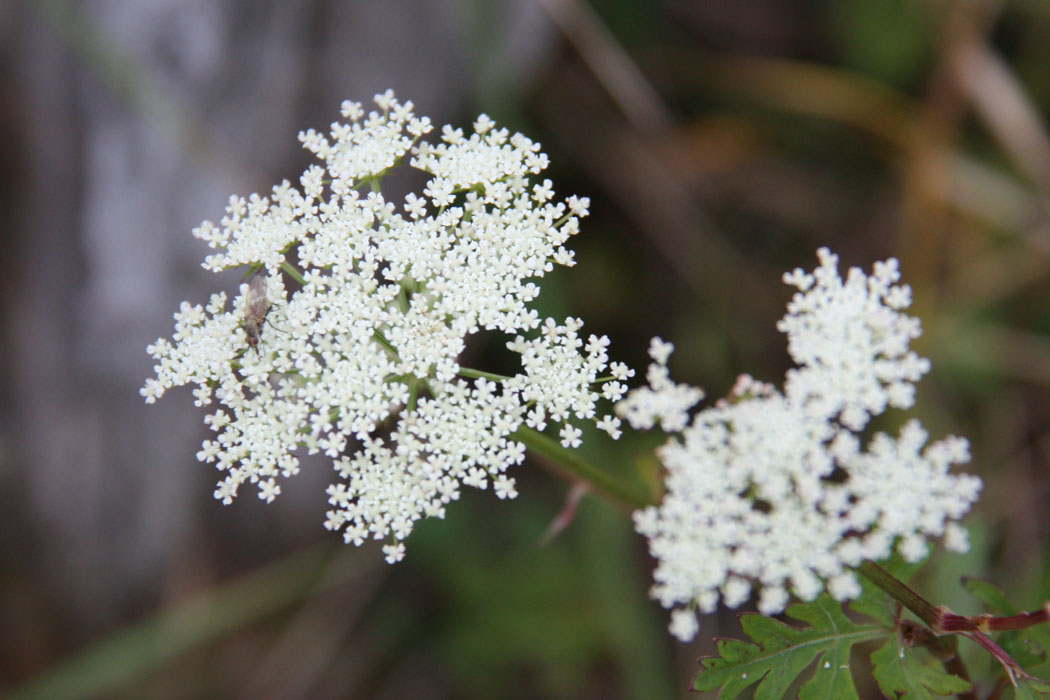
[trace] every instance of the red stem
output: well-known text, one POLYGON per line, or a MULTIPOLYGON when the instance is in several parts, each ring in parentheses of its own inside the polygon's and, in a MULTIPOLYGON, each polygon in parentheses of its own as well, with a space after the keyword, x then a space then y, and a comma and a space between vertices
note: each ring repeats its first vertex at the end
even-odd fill
POLYGON ((880 566, 871 562, 863 562, 857 570, 917 616, 930 627, 934 634, 955 633, 969 638, 990 653, 1002 666, 1011 684, 1016 685, 1017 676, 1031 678, 1009 654, 987 636, 986 632, 992 630, 1019 629, 1047 621, 1050 616, 1050 602, 1044 604, 1043 610, 1012 616, 1000 617, 988 615, 968 616, 957 615, 944 606, 935 606, 880 566))
POLYGON ((994 616, 985 614, 973 616, 956 615, 944 608, 941 618, 941 630, 946 631, 975 631, 986 632, 1023 629, 1050 620, 1050 602, 1042 610, 1010 616, 994 616))

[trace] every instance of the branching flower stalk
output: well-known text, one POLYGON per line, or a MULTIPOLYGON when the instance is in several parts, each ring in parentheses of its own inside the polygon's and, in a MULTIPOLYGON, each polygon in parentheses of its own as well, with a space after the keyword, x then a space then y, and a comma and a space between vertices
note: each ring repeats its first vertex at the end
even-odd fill
MULTIPOLYGON (((347 101, 327 137, 312 130, 299 134, 303 145, 323 162, 306 169, 295 186, 285 180, 268 196, 232 197, 220 225, 205 221, 193 234, 215 250, 203 263, 211 271, 241 268, 266 271, 253 301, 249 284, 242 285, 231 306, 224 291, 214 295, 205 307, 184 302, 175 316, 175 334, 147 348, 158 364, 140 392, 150 404, 172 387, 191 384, 197 406, 219 406, 204 420, 216 434, 196 455, 222 473, 214 496, 228 505, 248 483, 269 503, 281 493, 279 481, 300 471, 300 453, 325 453, 335 469, 325 526, 357 546, 369 539, 385 540, 384 553, 391 564, 404 557, 404 541, 421 517, 442 517, 463 486, 492 489, 500 499, 517 496, 515 480, 505 472, 524 459, 526 443, 552 451, 544 431, 556 430, 563 450, 578 448, 583 433, 576 423, 590 421, 616 439, 621 420, 598 412, 600 400, 619 401, 633 372, 621 363, 609 363, 607 337, 582 338, 579 319, 542 319, 530 305, 541 291, 537 281, 557 265, 572 266, 575 258, 565 245, 588 212, 588 200, 574 196, 557 202, 550 180, 537 180, 549 162, 537 143, 479 116, 470 135, 446 125, 437 144, 425 140, 434 127, 389 92, 375 97, 376 112, 347 101), (502 331, 523 365, 519 373, 505 378, 464 368, 458 363, 468 338, 482 330, 502 331), (426 175, 426 187, 396 203, 383 196, 380 183, 391 170, 407 165, 426 175)), ((605 490, 638 505, 639 498, 610 481, 605 490)), ((599 479, 593 469, 582 477, 599 479)))
POLYGON ((1024 629, 1039 624, 1050 622, 1050 602, 1045 603, 1042 609, 1017 615, 999 616, 984 614, 969 616, 954 613, 944 606, 935 606, 905 584, 874 562, 864 562, 858 567, 858 571, 917 616, 937 634, 974 631, 984 633, 1024 629))
POLYGON ((1020 677, 1032 678, 1011 656, 987 635, 992 632, 1023 629, 1050 621, 1050 602, 1045 603, 1041 610, 1011 616, 997 616, 985 614, 973 616, 957 615, 944 606, 936 606, 874 562, 866 561, 856 568, 860 573, 914 614, 928 627, 932 636, 928 641, 928 646, 936 646, 941 635, 959 634, 972 640, 991 654, 1000 663, 1010 680, 1020 677))

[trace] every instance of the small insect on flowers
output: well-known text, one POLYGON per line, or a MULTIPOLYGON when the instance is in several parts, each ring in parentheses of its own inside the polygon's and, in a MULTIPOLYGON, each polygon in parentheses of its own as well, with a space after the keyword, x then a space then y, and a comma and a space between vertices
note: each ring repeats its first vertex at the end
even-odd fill
POLYGON ((249 275, 247 293, 245 298, 243 326, 248 346, 258 352, 258 345, 265 319, 270 309, 270 305, 266 291, 268 274, 264 267, 260 267, 249 275))

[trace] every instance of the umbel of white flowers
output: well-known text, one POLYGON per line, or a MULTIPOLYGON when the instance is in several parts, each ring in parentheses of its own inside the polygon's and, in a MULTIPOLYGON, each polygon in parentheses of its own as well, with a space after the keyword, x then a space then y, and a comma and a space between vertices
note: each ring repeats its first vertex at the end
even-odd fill
POLYGON ((147 350, 159 364, 140 392, 150 404, 171 387, 193 383, 197 405, 220 404, 204 421, 218 434, 196 455, 223 473, 214 496, 228 505, 245 482, 257 485, 259 498, 270 502, 281 492, 277 479, 298 473, 300 451, 329 455, 338 478, 328 487, 330 509, 325 525, 358 546, 368 538, 388 541, 383 550, 391 564, 404 556, 404 541, 419 518, 442 515, 463 484, 484 490, 490 482, 500 499, 516 496, 515 482, 504 471, 523 460, 524 446, 510 436, 523 424, 538 430, 559 426, 563 446, 577 447, 582 432, 569 419, 593 420, 615 438, 619 435, 619 418, 596 415, 599 396, 616 402, 627 391, 623 382, 634 373, 621 363, 608 364, 608 338, 591 336, 584 344, 578 319, 542 319, 528 305, 541 291, 536 281, 558 265, 573 266, 573 254, 564 247, 590 204, 583 197, 555 202, 550 180, 534 181, 549 163, 539 145, 480 116, 469 135, 446 125, 437 145, 421 140, 433 130, 428 118, 414 116, 411 102, 399 103, 390 91, 374 98, 379 110, 366 113, 358 103, 345 102, 328 138, 309 130, 299 140, 324 163, 307 168, 296 187, 284 181, 269 196, 231 197, 220 227, 205 221, 193 234, 218 252, 205 259, 204 268, 215 271, 241 266, 265 270, 265 279, 243 285, 229 309, 226 293, 214 294, 205 308, 184 302, 177 314, 173 342, 161 338, 147 350), (467 337, 484 329, 509 334, 508 348, 521 356, 522 372, 509 378, 462 371, 458 361, 467 337), (421 195, 408 194, 399 207, 379 193, 380 178, 405 162, 429 176, 421 195), (598 375, 608 367, 613 377, 595 391, 598 375), (297 283, 285 287, 282 271, 297 283))
POLYGON ((888 557, 894 549, 912 562, 925 556, 928 538, 942 538, 947 548, 961 552, 968 547, 966 533, 956 522, 976 501, 982 484, 976 476, 948 474, 951 466, 969 461, 967 440, 953 436, 926 446, 927 434, 917 419, 906 422, 896 438, 879 432, 862 446, 861 434, 871 418, 891 406, 905 410, 914 404, 914 384, 930 366, 907 347, 921 332, 919 321, 900 312, 911 304, 911 288, 900 284, 897 260, 878 263, 870 276, 853 267, 844 282, 837 272, 838 258, 825 249, 818 251, 820 265, 811 275, 798 269, 784 276, 784 281, 798 289, 777 329, 787 334, 789 351, 797 366, 787 374, 783 392, 743 375, 729 397, 689 418, 689 410, 704 397, 699 389, 672 383, 666 366, 673 345, 653 339, 647 387, 632 391, 616 409, 635 428, 659 427, 674 435, 658 452, 666 473, 666 493, 660 505, 635 512, 636 531, 645 536, 657 562, 651 594, 671 613, 671 633, 686 642, 698 632, 697 612, 712 612, 720 601, 732 608, 748 600, 753 587, 760 584, 759 611, 770 615, 784 610, 791 592, 809 601, 825 589, 840 601, 857 596, 861 589, 850 567, 888 557))

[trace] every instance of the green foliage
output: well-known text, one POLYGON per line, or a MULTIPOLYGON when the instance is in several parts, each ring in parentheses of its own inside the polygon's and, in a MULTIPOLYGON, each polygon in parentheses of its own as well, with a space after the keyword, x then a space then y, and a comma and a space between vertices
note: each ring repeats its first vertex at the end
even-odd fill
MULTIPOLYGON (((841 604, 826 594, 812 602, 791 606, 785 611, 788 617, 808 624, 803 628, 793 627, 761 615, 751 614, 741 616, 742 629, 756 644, 735 640, 718 640, 719 656, 700 659, 704 668, 693 680, 693 690, 712 690, 722 686, 720 698, 731 700, 751 685, 762 680, 755 693, 756 700, 769 700, 785 696, 795 679, 820 655, 814 672, 799 690, 799 698, 858 698, 849 668, 851 647, 860 642, 884 638, 896 632, 899 607, 892 598, 862 576, 862 595, 849 604, 852 611, 873 621, 863 624, 855 622, 844 614, 841 604)), ((895 555, 885 565, 886 570, 905 583, 924 563, 907 563, 895 555)))
MULTIPOLYGON (((661 700, 677 696, 675 672, 667 660, 668 639, 662 616, 655 616, 644 592, 647 581, 633 570, 631 523, 615 509, 588 497, 581 503, 571 527, 545 546, 538 546, 556 510, 537 493, 527 477, 518 482, 523 496, 510 503, 491 503, 480 494, 466 494, 444 520, 425 521, 413 535, 413 550, 395 583, 405 587, 405 594, 395 600, 410 599, 413 606, 409 644, 413 654, 430 661, 454 679, 457 698, 576 698, 586 694, 591 674, 604 673, 607 681, 632 690, 624 696, 661 700), (512 517, 500 517, 507 508, 514 510, 512 517)), ((390 616, 372 620, 372 629, 386 630, 390 616)))
POLYGON ((921 4, 906 0, 882 0, 876 3, 865 0, 836 0, 827 5, 828 19, 834 28, 843 63, 861 73, 893 85, 910 85, 930 58, 929 34, 930 30, 929 10, 921 4))
MULTIPOLYGON (((881 639, 882 643, 870 656, 872 675, 884 695, 894 700, 927 700, 971 691, 971 682, 949 672, 927 650, 925 641, 940 649, 938 658, 954 657, 957 637, 950 635, 916 637, 907 630, 920 624, 900 620, 900 607, 893 598, 862 576, 863 594, 849 604, 849 617, 841 604, 825 594, 813 601, 788 608, 785 616, 802 624, 797 627, 760 614, 741 615, 741 626, 750 641, 723 639, 717 641, 718 655, 700 659, 702 668, 693 681, 692 690, 703 691, 719 690, 719 700, 732 700, 753 685, 755 700, 771 700, 795 696, 804 700, 816 698, 859 698, 850 669, 851 649, 859 643, 881 639), (808 667, 814 670, 803 678, 808 667)), ((1000 633, 995 640, 1022 668, 1045 662, 1050 631, 1044 623, 1032 627, 1000 633)), ((999 588, 982 580, 966 579, 965 588, 996 615, 1012 616, 1020 613, 999 588)), ((1019 678, 1003 697, 1033 700, 1050 693, 1050 685, 1035 678, 1019 678)), ((904 564, 897 558, 884 566, 901 581, 906 581, 922 564, 904 564)))
POLYGON ((748 614, 741 617, 743 631, 756 643, 733 640, 718 640, 719 656, 702 659, 703 670, 693 680, 693 689, 700 691, 721 687, 720 699, 731 700, 751 685, 759 683, 755 693, 756 700, 768 700, 784 697, 799 674, 816 660, 816 669, 799 691, 799 698, 858 698, 850 672, 850 652, 854 644, 886 636, 889 631, 882 623, 857 624, 844 614, 840 603, 824 593, 813 602, 791 606, 786 612, 787 616, 807 625, 803 627, 794 627, 759 614, 748 614))
POLYGON ((932 700, 934 695, 948 695, 970 690, 970 683, 945 671, 929 660, 929 656, 906 645, 897 633, 894 619, 883 614, 892 608, 888 596, 873 587, 866 587, 863 595, 850 607, 873 619, 873 623, 856 623, 844 614, 841 604, 826 594, 812 602, 793 606, 787 610, 787 616, 806 625, 794 627, 762 615, 751 614, 741 617, 742 629, 755 643, 732 640, 718 640, 719 656, 700 660, 704 668, 694 680, 693 690, 711 690, 721 687, 720 699, 731 700, 751 685, 759 683, 754 696, 757 700, 773 700, 786 696, 800 674, 816 661, 815 670, 799 689, 798 698, 858 698, 850 671, 850 651, 856 643, 886 638, 886 643, 871 655, 874 678, 885 695, 896 700, 932 700))
POLYGON ((1050 693, 1050 685, 1037 679, 1019 679, 1014 689, 1014 696, 1015 700, 1039 700, 1050 693))
POLYGON ((932 700, 934 695, 949 695, 968 691, 972 685, 962 678, 948 673, 936 664, 922 661, 910 648, 905 646, 900 636, 892 635, 886 644, 870 656, 874 667, 873 676, 882 691, 887 697, 899 700, 932 700))

